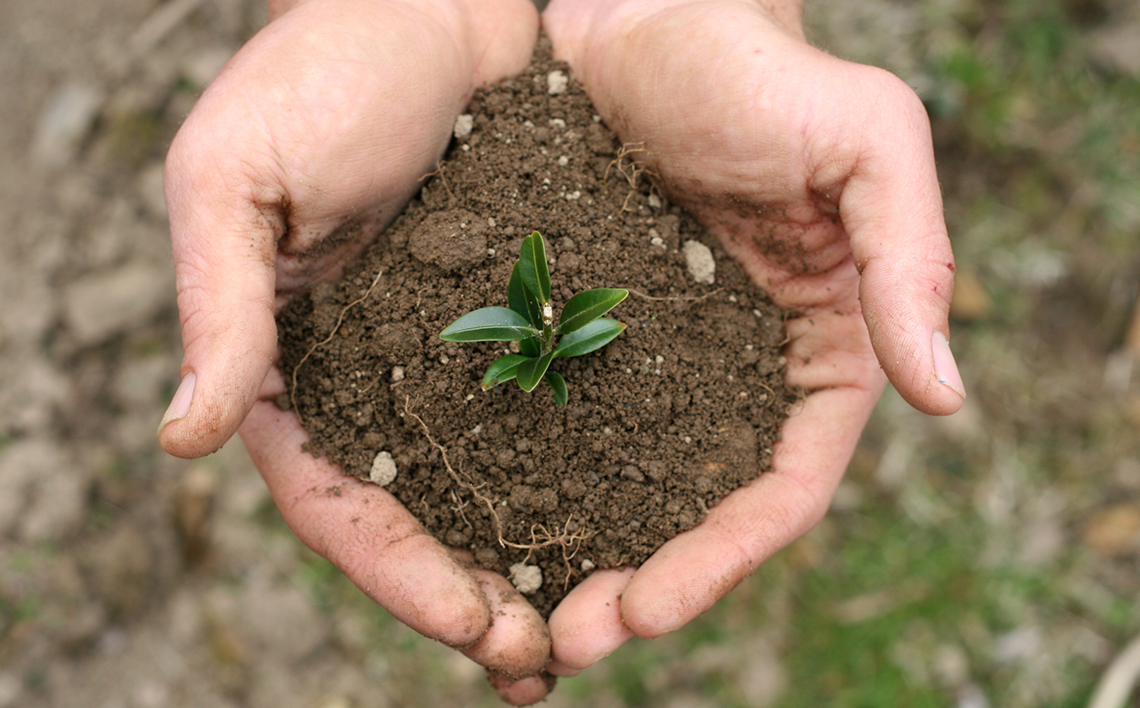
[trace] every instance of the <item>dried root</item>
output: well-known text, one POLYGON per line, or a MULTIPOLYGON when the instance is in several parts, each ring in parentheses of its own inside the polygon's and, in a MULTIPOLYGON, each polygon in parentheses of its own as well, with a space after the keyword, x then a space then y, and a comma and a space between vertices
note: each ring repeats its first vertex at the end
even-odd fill
POLYGON ((297 387, 297 377, 299 371, 310 356, 318 349, 328 344, 336 334, 343 321, 345 316, 348 311, 368 298, 382 276, 382 271, 378 271, 374 279, 362 296, 346 305, 340 313, 334 326, 326 338, 312 346, 304 355, 293 370, 291 378, 291 386, 289 395, 291 408, 296 414, 299 421, 303 426, 303 418, 294 398, 297 387))
POLYGON ((642 158, 649 153, 642 143, 633 143, 629 144, 623 144, 614 160, 608 164, 601 181, 605 182, 609 177, 611 169, 621 176, 626 181, 630 188, 621 208, 621 213, 628 210, 629 201, 639 188, 641 176, 645 175, 656 177, 655 173, 649 170, 646 161, 642 158))
MULTIPOLYGON (((475 485, 468 477, 457 472, 448 459, 447 450, 433 438, 425 421, 411 410, 410 397, 405 397, 404 414, 419 423, 429 444, 439 451, 445 468, 455 484, 472 496, 476 502, 486 507, 491 517, 498 541, 501 546, 527 551, 522 563, 528 563, 536 551, 555 546, 560 547, 566 571, 563 588, 568 587, 574 572, 571 562, 584 543, 598 532, 577 529, 571 533, 572 514, 561 528, 555 527, 552 531, 540 524, 533 525, 530 531, 530 543, 515 543, 504 538, 502 522, 495 508, 496 501, 483 494, 481 490, 484 485, 475 485)), ((452 497, 463 520, 468 522, 461 510, 467 503, 461 503, 453 491, 452 497)))

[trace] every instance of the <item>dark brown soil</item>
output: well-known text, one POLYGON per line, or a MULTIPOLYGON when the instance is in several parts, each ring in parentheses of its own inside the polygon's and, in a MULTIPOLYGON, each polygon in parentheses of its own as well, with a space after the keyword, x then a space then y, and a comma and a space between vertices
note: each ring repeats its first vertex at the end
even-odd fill
POLYGON ((539 565, 543 586, 527 596, 544 615, 593 568, 638 565, 672 536, 697 524, 718 500, 765 469, 793 396, 782 384, 783 315, 692 219, 662 201, 645 178, 637 146, 622 146, 600 121, 579 84, 551 96, 548 77, 552 71, 570 72, 543 48, 526 74, 476 94, 468 110, 475 122, 471 134, 457 139, 420 196, 339 283, 320 286, 292 303, 280 316, 284 374, 295 382, 290 395, 311 437, 311 449, 366 480, 379 452, 391 453, 399 474, 388 487, 444 544, 470 549, 480 565, 508 574, 517 562, 539 565), (556 308, 576 292, 593 287, 626 287, 633 294, 610 314, 628 325, 627 331, 598 353, 554 362, 569 384, 569 405, 559 408, 545 385, 526 395, 513 382, 484 393, 478 385, 486 366, 509 347, 504 343, 462 344, 441 342, 437 333, 461 314, 480 307, 506 304, 506 284, 523 237, 538 229, 547 241, 556 308), (707 244, 716 258, 715 284, 697 284, 687 270, 681 246, 690 239, 707 244))

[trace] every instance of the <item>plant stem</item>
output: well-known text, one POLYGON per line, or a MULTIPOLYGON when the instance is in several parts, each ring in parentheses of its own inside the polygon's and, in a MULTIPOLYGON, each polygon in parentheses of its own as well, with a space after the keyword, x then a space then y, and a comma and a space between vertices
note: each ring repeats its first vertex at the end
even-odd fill
POLYGON ((541 355, 546 355, 553 351, 555 342, 555 335, 553 329, 553 312, 550 303, 543 303, 542 308, 542 314, 543 326, 540 338, 540 349, 541 355))

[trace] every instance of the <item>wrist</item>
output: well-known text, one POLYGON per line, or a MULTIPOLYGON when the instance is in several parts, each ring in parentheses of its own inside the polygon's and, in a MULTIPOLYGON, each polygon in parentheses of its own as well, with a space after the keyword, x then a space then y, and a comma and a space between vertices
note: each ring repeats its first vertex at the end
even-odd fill
POLYGON ((463 52, 471 59, 476 84, 486 83, 521 71, 530 60, 539 29, 538 13, 531 0, 422 0, 418 2, 403 0, 266 0, 270 22, 303 5, 318 4, 371 7, 377 11, 394 10, 415 12, 444 28, 463 52))

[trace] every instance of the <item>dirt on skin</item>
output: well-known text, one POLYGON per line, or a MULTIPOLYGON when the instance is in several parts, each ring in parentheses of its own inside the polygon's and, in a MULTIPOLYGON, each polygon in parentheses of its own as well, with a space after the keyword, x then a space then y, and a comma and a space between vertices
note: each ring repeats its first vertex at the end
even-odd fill
POLYGON ((445 545, 470 549, 479 565, 509 575, 525 592, 531 564, 541 569, 541 586, 526 595, 545 617, 572 586, 596 568, 639 565, 672 536, 696 525, 721 498, 767 469, 782 421, 797 398, 783 384, 784 316, 690 217, 664 202, 652 187, 638 145, 621 145, 600 119, 566 66, 551 61, 545 41, 527 72, 476 94, 444 160, 421 194, 338 283, 322 285, 296 300, 279 316, 284 373, 292 388, 278 403, 295 407, 311 437, 310 450, 367 480, 378 456, 390 455, 398 475, 387 487, 445 545), (569 405, 557 406, 546 384, 527 395, 513 381, 484 393, 479 384, 487 365, 518 345, 448 343, 437 334, 460 315, 480 307, 506 304, 507 281, 523 237, 537 229, 545 236, 556 309, 578 291, 596 287, 626 287, 632 294, 609 315, 629 325, 624 333, 599 352, 553 363, 569 384, 569 405), (715 283, 697 283, 688 270, 683 246, 690 240, 706 244, 716 260, 715 283))

